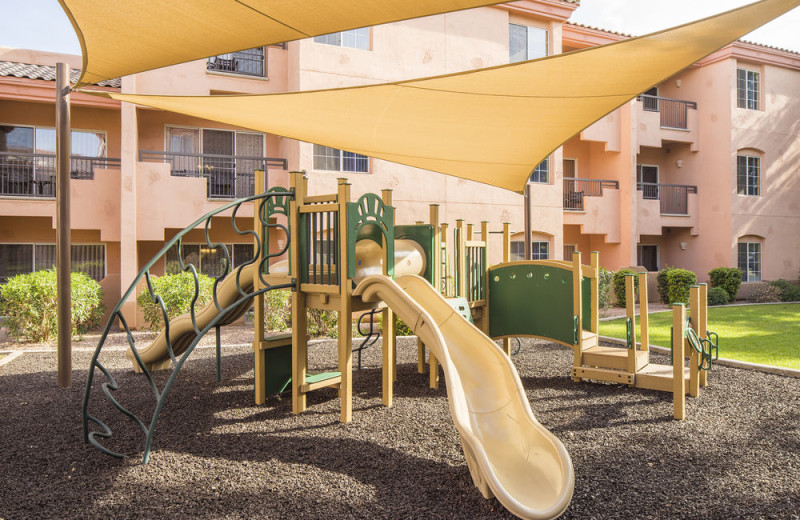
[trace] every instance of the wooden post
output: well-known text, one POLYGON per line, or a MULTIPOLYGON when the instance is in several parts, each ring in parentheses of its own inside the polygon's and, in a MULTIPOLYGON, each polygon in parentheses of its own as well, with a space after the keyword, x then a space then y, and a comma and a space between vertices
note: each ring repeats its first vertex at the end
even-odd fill
MULTIPOLYGON (((253 343, 254 357, 255 405, 264 404, 266 396, 265 391, 265 363, 266 353, 260 346, 265 336, 264 317, 264 294, 258 294, 254 299, 254 339, 253 343)), ((260 219, 261 200, 255 200, 253 213, 254 217, 253 228, 258 237, 253 239, 255 248, 259 240, 263 249, 257 261, 260 265, 261 260, 267 256, 268 248, 267 237, 260 219)), ((255 170, 254 175, 255 196, 264 193, 265 185, 265 170, 255 170)), ((256 267, 253 274, 253 289, 256 293, 262 288, 260 276, 260 268, 256 267)))
POLYGON ((524 260, 530 260, 532 256, 532 250, 531 237, 532 231, 530 209, 530 184, 526 183, 524 190, 524 205, 523 209, 524 219, 524 253, 525 257, 524 260))
POLYGON ((66 63, 59 62, 56 66, 56 171, 57 219, 56 223, 57 233, 57 340, 57 383, 59 387, 72 387, 72 327, 71 294, 70 185, 70 165, 71 143, 70 114, 70 70, 66 63))
POLYGON ((465 252, 466 233, 463 219, 457 219, 456 223, 457 235, 457 241, 454 247, 456 253, 457 261, 456 265, 458 285, 456 289, 456 297, 467 297, 466 292, 466 263, 465 252))
POLYGON ((481 221, 481 239, 484 244, 484 250, 483 255, 485 259, 485 263, 482 258, 479 264, 482 270, 478 279, 483 279, 484 283, 483 300, 483 304, 481 308, 481 329, 484 334, 488 336, 489 332, 488 292, 488 269, 489 247, 489 233, 488 229, 489 223, 488 221, 481 221))
MULTIPOLYGON (((388 407, 392 406, 393 402, 393 384, 396 379, 396 348, 395 319, 394 312, 388 306, 383 310, 382 328, 382 356, 383 404, 388 407)), ((388 274, 390 262, 393 264, 394 258, 388 258, 388 247, 384 243, 384 274, 388 274)), ((382 191, 382 201, 387 206, 392 206, 392 190, 386 189, 382 191)))
POLYGON ((673 304, 673 336, 672 340, 673 358, 673 390, 674 418, 680 420, 685 419, 686 412, 685 403, 684 354, 685 321, 686 317, 686 310, 684 304, 673 304))
MULTIPOLYGON (((503 236, 502 240, 503 244, 502 262, 505 263, 510 261, 510 223, 506 222, 503 225, 503 236)), ((502 338, 502 348, 506 355, 511 356, 511 338, 502 338)), ((488 278, 488 271, 487 276, 488 278)))
MULTIPOLYGON (((696 398, 699 394, 700 383, 699 378, 699 365, 701 358, 700 354, 691 346, 687 338, 685 341, 685 347, 689 354, 690 372, 689 395, 696 398)), ((692 329, 697 333, 700 316, 700 289, 697 285, 690 287, 690 295, 689 302, 691 322, 692 329)))
POLYGON ((628 362, 627 366, 628 372, 633 373, 637 371, 636 363, 637 355, 637 346, 636 323, 635 307, 636 303, 635 296, 635 284, 636 276, 628 273, 625 277, 626 301, 626 317, 630 322, 630 328, 631 344, 628 350, 628 362))
POLYGON ((639 296, 640 314, 639 312, 640 328, 641 332, 639 341, 640 341, 642 351, 649 351, 649 308, 647 286, 647 272, 643 273, 639 273, 639 296))
POLYGON ((339 216, 339 246, 340 250, 338 272, 340 287, 340 303, 338 319, 338 366, 341 377, 340 392, 340 422, 345 423, 352 421, 352 290, 352 280, 348 278, 348 255, 347 204, 350 200, 350 191, 351 185, 344 178, 339 179, 338 192, 339 216))
POLYGON ((307 405, 306 394, 300 390, 306 380, 307 372, 307 314, 305 294, 301 291, 301 268, 307 270, 307 266, 301 266, 300 252, 300 208, 304 203, 306 192, 305 178, 302 172, 291 172, 290 177, 290 188, 294 188, 295 192, 294 200, 290 201, 290 217, 291 227, 290 231, 293 254, 291 254, 291 272, 295 280, 295 288, 291 295, 292 313, 292 403, 293 413, 298 414, 306 410, 307 405))
POLYGON ((442 276, 442 286, 438 289, 444 297, 451 297, 450 284, 452 277, 451 267, 452 265, 452 256, 447 246, 448 244, 449 238, 448 234, 449 224, 445 223, 441 223, 440 226, 441 248, 443 257, 442 260, 442 264, 439 268, 444 270, 444 274, 442 276))
MULTIPOLYGON (((573 253, 573 263, 572 267, 573 279, 573 313, 577 318, 577 344, 573 347, 575 352, 574 357, 574 365, 577 369, 582 366, 583 335, 582 332, 582 290, 581 253, 577 251, 573 253)), ((573 377, 575 382, 581 382, 581 377, 573 377)))
MULTIPOLYGON (((699 284, 699 316, 696 331, 701 338, 706 338, 707 334, 708 294, 708 285, 704 283, 699 284)), ((707 378, 708 372, 704 370, 699 373, 699 382, 701 387, 704 387, 708 385, 707 378)))
MULTIPOLYGON (((432 284, 435 290, 441 291, 441 232, 439 224, 439 204, 430 204, 430 224, 433 228, 433 245, 432 258, 428 259, 431 264, 432 280, 432 284)), ((417 369, 420 374, 424 373, 425 369, 425 346, 419 338, 417 340, 417 369)))

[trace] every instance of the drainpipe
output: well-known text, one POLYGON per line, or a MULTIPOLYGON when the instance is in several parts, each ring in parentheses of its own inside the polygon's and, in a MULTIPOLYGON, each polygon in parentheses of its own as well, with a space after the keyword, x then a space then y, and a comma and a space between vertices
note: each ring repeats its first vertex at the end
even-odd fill
POLYGON ((71 254, 70 231, 70 157, 71 147, 70 124, 70 89, 69 66, 65 63, 56 63, 56 145, 57 245, 57 378, 59 387, 72 387, 71 303, 71 254))

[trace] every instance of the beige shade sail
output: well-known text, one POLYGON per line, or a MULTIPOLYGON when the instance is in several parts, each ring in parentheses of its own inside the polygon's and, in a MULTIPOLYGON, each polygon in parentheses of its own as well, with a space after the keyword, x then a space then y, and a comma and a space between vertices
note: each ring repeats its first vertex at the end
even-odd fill
POLYGON ((498 3, 485 0, 314 0, 308 1, 286 0, 59 0, 78 36, 82 48, 83 70, 77 86, 92 84, 104 80, 220 54, 335 32, 498 3))
POLYGON ((345 150, 497 186, 521 193, 532 170, 541 160, 573 136, 640 93, 763 24, 800 5, 800 0, 764 0, 720 15, 653 34, 595 48, 527 62, 450 75, 371 86, 294 93, 198 97, 109 94, 114 99, 208 119, 345 150))

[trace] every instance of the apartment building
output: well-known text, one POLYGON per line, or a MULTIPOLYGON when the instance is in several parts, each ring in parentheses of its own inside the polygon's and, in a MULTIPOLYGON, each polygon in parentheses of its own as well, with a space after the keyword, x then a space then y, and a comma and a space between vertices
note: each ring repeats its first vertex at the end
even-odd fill
MULTIPOLYGON (((530 181, 533 258, 560 258, 574 251, 601 251, 601 263, 610 269, 640 264, 653 271, 670 264, 703 273, 716 266, 742 266, 747 281, 796 277, 800 262, 800 185, 800 54, 736 42, 626 104, 574 137, 532 170, 530 181)), ((206 212, 253 192, 253 169, 267 169, 269 185, 286 185, 288 170, 307 170, 311 193, 333 193, 338 177, 348 178, 354 196, 391 187, 399 225, 427 219, 429 204, 439 204, 443 222, 489 220, 492 232, 508 221, 515 232, 511 252, 522 257, 524 197, 504 190, 330 148, 75 92, 72 96, 72 264, 100 281, 111 308, 144 264, 180 230, 206 212)), ((214 57, 107 81, 95 88, 141 94, 209 95, 298 91, 370 84, 463 71, 541 57, 617 41, 627 36, 567 22, 579 3, 565 0, 529 0, 350 31, 214 57)), ((63 60, 78 69, 81 58, 0 47, 0 281, 12 275, 53 265, 55 240, 54 157, 54 63, 63 60)), ((218 274, 221 254, 205 245, 204 230, 195 230, 183 248, 205 273, 218 274)), ((230 244, 234 263, 251 252, 249 238, 212 225, 212 240, 230 244)), ((242 230, 252 226, 252 208, 242 208, 236 219, 242 230)), ((491 233, 492 262, 500 260, 500 236, 491 233)), ((155 272, 175 269, 171 258, 155 272)))

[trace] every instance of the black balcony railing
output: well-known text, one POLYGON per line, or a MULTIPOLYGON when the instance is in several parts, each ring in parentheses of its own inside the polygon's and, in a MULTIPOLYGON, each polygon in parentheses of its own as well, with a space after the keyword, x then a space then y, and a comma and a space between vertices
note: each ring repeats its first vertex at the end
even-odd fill
MULTIPOLYGON (((56 164, 56 154, 0 152, 0 196, 11 196, 51 198, 55 197, 56 164)), ((95 169, 119 168, 121 162, 119 158, 89 157, 73 155, 70 160, 70 178, 75 179, 90 180, 94 178, 95 169)))
POLYGON ((564 178, 563 183, 563 208, 567 210, 584 211, 584 197, 591 196, 603 196, 603 189, 618 189, 619 185, 618 181, 582 178, 564 178))
POLYGON ((156 151, 139 151, 139 160, 147 162, 164 162, 170 164, 172 176, 206 178, 208 182, 207 197, 214 199, 230 199, 246 197, 254 194, 254 171, 272 168, 287 169, 287 159, 251 156, 236 156, 212 154, 200 154, 156 151))
POLYGON ((668 129, 679 129, 684 130, 688 129, 688 109, 697 109, 697 102, 681 100, 641 94, 637 99, 643 103, 643 107, 645 111, 660 112, 660 127, 668 129))
POLYGON ((665 184, 650 183, 638 182, 637 189, 643 192, 643 199, 660 200, 660 213, 670 215, 688 215, 688 194, 692 193, 697 194, 697 186, 665 184))
POLYGON ((207 63, 207 70, 212 71, 232 73, 260 77, 266 77, 266 56, 264 46, 255 48, 209 57, 207 63))

